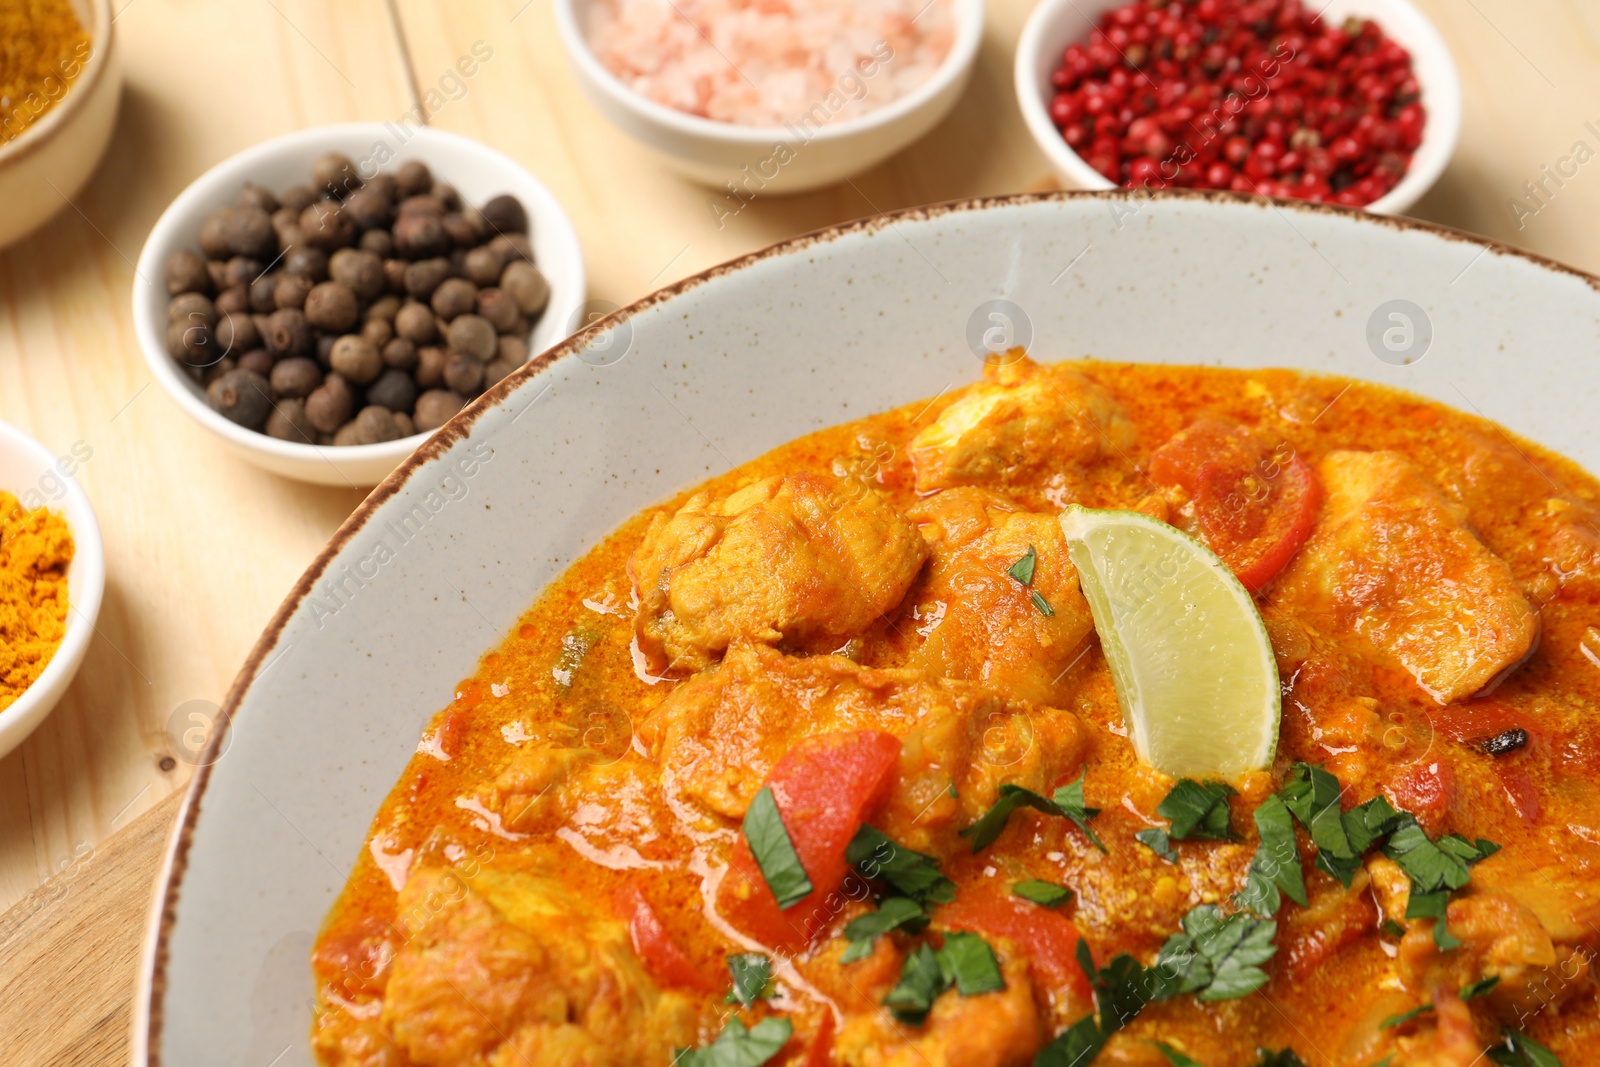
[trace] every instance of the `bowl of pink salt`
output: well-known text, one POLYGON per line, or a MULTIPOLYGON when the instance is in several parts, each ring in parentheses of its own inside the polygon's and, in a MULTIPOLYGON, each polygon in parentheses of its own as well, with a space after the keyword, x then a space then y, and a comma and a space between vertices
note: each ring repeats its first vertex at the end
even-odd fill
POLYGON ((833 183, 871 167, 923 136, 949 112, 966 86, 983 32, 984 0, 556 0, 557 21, 571 64, 585 93, 606 118, 682 174, 722 190, 723 210, 730 215, 755 196, 798 192, 833 183))

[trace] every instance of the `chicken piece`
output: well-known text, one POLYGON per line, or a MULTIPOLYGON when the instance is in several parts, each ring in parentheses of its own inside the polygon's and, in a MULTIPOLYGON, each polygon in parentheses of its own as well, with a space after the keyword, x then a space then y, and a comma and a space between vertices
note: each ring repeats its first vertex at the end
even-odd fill
POLYGON ((1464 511, 1423 478, 1402 455, 1392 452, 1335 451, 1325 456, 1316 469, 1327 493, 1317 528, 1281 578, 1276 603, 1297 608, 1303 620, 1331 619, 1334 629, 1358 633, 1383 657, 1398 663, 1438 704, 1449 704, 1472 695, 1527 656, 1539 629, 1539 617, 1522 594, 1506 564, 1489 551, 1465 524, 1464 511))
POLYGON ((625 924, 585 907, 554 882, 534 875, 484 870, 469 881, 453 870, 432 868, 415 872, 399 895, 398 910, 407 938, 392 962, 380 1019, 410 1063, 423 1067, 507 1067, 517 1064, 613 1067, 670 1062, 675 1048, 695 1044, 699 1019, 693 1003, 681 993, 659 991, 633 954, 625 924))
POLYGON ((1052 699, 1056 681, 1083 651, 1094 622, 1069 558, 1058 521, 1054 516, 1022 512, 1005 498, 983 489, 964 487, 944 491, 919 504, 909 514, 930 544, 932 560, 923 581, 913 596, 919 625, 902 624, 922 638, 909 663, 937 675, 976 682, 1001 693, 1042 703, 1052 699), (1009 571, 1032 552, 1032 582, 1026 586, 1009 571), (1036 593, 1054 614, 1046 615, 1032 599, 1036 593))
POLYGON ((318 1009, 313 1026, 312 1041, 318 1063, 324 1067, 403 1067, 401 1054, 390 1039, 380 1020, 373 1018, 356 1018, 341 1008, 324 1006, 318 1009))
POLYGON ((1486 1059, 1470 1012, 1465 1003, 1450 989, 1442 987, 1435 991, 1432 1028, 1424 1026, 1416 1036, 1397 1038, 1395 1062, 1414 1067, 1475 1067, 1486 1059))
POLYGON ((1401 942, 1397 962, 1400 976, 1409 988, 1424 989, 1437 985, 1458 988, 1492 975, 1500 979, 1489 995, 1492 1002, 1509 1014, 1519 1016, 1565 1000, 1581 986, 1576 980, 1587 968, 1586 955, 1563 961, 1549 934, 1533 912, 1513 898, 1502 893, 1478 891, 1448 902, 1447 921, 1450 933, 1462 942, 1459 950, 1441 954, 1434 943, 1429 920, 1414 922, 1401 942))
POLYGON ((985 363, 983 381, 971 387, 913 439, 908 449, 916 472, 916 490, 923 493, 952 486, 982 484, 1006 486, 1050 474, 1065 475, 1068 481, 1107 455, 1120 455, 1134 443, 1134 429, 1121 405, 1103 388, 1069 365, 1041 366, 1023 355, 1006 363, 985 363))
POLYGON ((795 473, 761 480, 720 499, 701 492, 671 516, 657 514, 628 567, 639 603, 634 625, 639 646, 656 670, 703 670, 736 638, 826 652, 858 634, 899 604, 927 556, 926 544, 911 525, 863 482, 810 473, 795 473))
POLYGON ((1006 989, 965 998, 952 989, 935 1000, 924 1024, 918 1028, 899 1023, 883 1009, 849 1016, 834 1038, 834 1062, 849 1067, 1027 1067, 1047 1038, 1041 1024, 1025 959, 1013 957, 1000 962, 1006 989))
POLYGON ((800 739, 819 733, 872 729, 894 734, 904 741, 895 783, 874 819, 876 825, 909 847, 926 850, 937 831, 962 829, 994 804, 1001 783, 1013 782, 1043 793, 1082 762, 1088 734, 1072 713, 1005 699, 971 684, 928 678, 921 670, 864 668, 841 656, 793 657, 761 645, 732 645, 720 667, 683 682, 642 727, 640 737, 663 768, 663 781, 709 810, 732 819, 740 818, 776 761, 800 739))

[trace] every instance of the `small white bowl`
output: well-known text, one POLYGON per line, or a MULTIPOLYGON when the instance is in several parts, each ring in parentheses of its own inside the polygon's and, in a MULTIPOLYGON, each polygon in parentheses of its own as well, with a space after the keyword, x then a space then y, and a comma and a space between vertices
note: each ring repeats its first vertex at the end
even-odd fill
POLYGON ((71 6, 91 39, 87 56, 67 61, 81 67, 59 101, 15 139, 0 146, 0 248, 18 241, 57 215, 84 186, 102 157, 113 132, 120 94, 120 69, 115 44, 109 0, 72 0, 71 6))
POLYGON ((901 98, 857 118, 828 123, 805 140, 786 127, 756 127, 721 122, 682 112, 655 102, 628 88, 600 62, 588 44, 584 28, 593 0, 555 0, 557 24, 570 61, 584 94, 614 125, 656 153, 669 167, 690 178, 720 188, 728 181, 757 194, 791 194, 835 183, 873 166, 923 136, 951 110, 967 84, 984 30, 984 0, 949 0, 955 20, 955 37, 948 57, 928 80, 901 98), (778 148, 787 148, 789 159, 778 148))
MULTIPOLYGON (((1426 114, 1423 138, 1403 179, 1386 195, 1366 206, 1369 212, 1398 215, 1411 207, 1438 180, 1456 147, 1461 125, 1461 87, 1452 55, 1431 23, 1407 0, 1333 0, 1322 12, 1323 20, 1338 23, 1353 15, 1375 20, 1387 35, 1410 51, 1426 114)), ((1125 0, 1041 0, 1026 23, 1017 48, 1014 70, 1015 89, 1021 110, 1031 135, 1066 188, 1097 190, 1117 188, 1065 143, 1050 117, 1047 106, 1054 93, 1049 80, 1068 44, 1086 41, 1104 13, 1124 5, 1125 0)))
POLYGON ((134 320, 142 352, 156 380, 176 403, 244 459, 280 475, 319 484, 367 487, 376 484, 429 436, 426 432, 382 444, 338 447, 283 441, 240 426, 212 410, 201 387, 168 354, 165 342, 167 293, 162 274, 167 256, 179 248, 197 248, 200 224, 214 208, 234 203, 247 180, 275 192, 308 181, 313 160, 330 151, 343 152, 359 165, 384 158, 385 169, 413 159, 426 163, 437 179, 455 185, 466 203, 481 204, 496 194, 516 195, 528 212, 535 261, 551 286, 550 302, 529 337, 529 354, 534 356, 569 334, 585 299, 586 283, 581 248, 570 221, 552 194, 524 168, 501 153, 468 138, 430 128, 376 123, 354 123, 311 128, 261 143, 220 163, 189 184, 158 219, 140 254, 132 296, 134 320))
POLYGON ((58 703, 80 667, 94 633, 105 587, 105 555, 99 527, 89 500, 72 475, 82 459, 70 453, 59 458, 14 426, 0 421, 0 489, 10 493, 29 511, 41 505, 62 513, 74 540, 74 558, 68 569, 69 614, 63 640, 41 674, 14 703, 0 711, 0 757, 20 745, 58 703))

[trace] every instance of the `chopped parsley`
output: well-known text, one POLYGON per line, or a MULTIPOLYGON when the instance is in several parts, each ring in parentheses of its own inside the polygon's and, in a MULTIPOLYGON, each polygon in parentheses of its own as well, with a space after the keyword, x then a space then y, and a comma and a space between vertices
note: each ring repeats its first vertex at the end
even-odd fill
POLYGON ((962 996, 972 996, 1005 989, 1005 983, 993 950, 979 934, 964 931, 944 933, 942 948, 935 954, 949 981, 953 982, 962 996))
POLYGON ((928 914, 920 903, 910 898, 897 896, 884 899, 877 910, 860 916, 846 924, 843 933, 850 943, 841 958, 841 963, 849 963, 869 956, 873 951, 877 938, 896 929, 902 929, 909 933, 918 933, 928 924, 928 914))
POLYGON ((936 858, 910 849, 900 844, 870 825, 863 825, 847 848, 846 857, 850 867, 867 879, 884 881, 897 892, 925 906, 934 903, 952 903, 955 898, 955 885, 939 869, 939 862, 936 858))
POLYGON ((1346 812, 1341 812, 1339 799, 1343 791, 1336 777, 1318 765, 1296 763, 1279 794, 1288 808, 1306 829, 1318 849, 1316 866, 1335 877, 1348 889, 1365 852, 1398 825, 1402 814, 1380 795, 1346 812))
POLYGON ((1446 929, 1446 908, 1450 894, 1468 885, 1471 866, 1498 851, 1499 845, 1481 838, 1473 842, 1454 834, 1431 840, 1412 814, 1398 810, 1381 795, 1341 814, 1338 795, 1342 792, 1336 777, 1319 766, 1301 763, 1292 768, 1291 775, 1280 793, 1285 805, 1305 827, 1318 847, 1316 866, 1337 878, 1348 889, 1366 851, 1381 841, 1384 854, 1397 863, 1410 879, 1410 893, 1405 918, 1434 918, 1433 937, 1441 951, 1459 947, 1460 941, 1446 929))
POLYGON ((1401 1027, 1425 1013, 1434 1012, 1434 1005, 1430 1002, 1426 1002, 1407 1011, 1389 1016, 1380 1022, 1378 1028, 1381 1030, 1401 1027))
POLYGON ((1235 840, 1229 825, 1229 797, 1237 794, 1235 790, 1223 783, 1203 783, 1186 778, 1179 780, 1157 808, 1157 814, 1171 822, 1166 834, 1170 840, 1187 840, 1193 838, 1206 838, 1224 841, 1235 840))
POLYGON ((1023 586, 1030 586, 1032 582, 1036 565, 1037 555, 1034 545, 1030 544, 1026 555, 1017 560, 1008 570, 1008 574, 1023 586))
POLYGON ((1201 1001, 1211 1002, 1239 998, 1265 985, 1269 976, 1259 967, 1275 954, 1276 923, 1239 913, 1224 918, 1216 905, 1199 905, 1182 919, 1183 932, 1171 935, 1161 949, 1153 970, 1157 979, 1155 999, 1164 1000, 1193 991, 1201 1001))
POLYGON ((1404 926, 1392 919, 1387 918, 1379 925, 1379 931, 1391 937, 1397 939, 1403 938, 1406 932, 1404 926))
POLYGON ((1039 880, 1027 880, 1013 884, 1012 891, 1014 895, 1045 907, 1058 907, 1070 900, 1073 896, 1073 891, 1057 884, 1039 880))
MULTIPOLYGON (((1026 555, 1020 558, 1008 569, 1007 573, 1022 586, 1031 587, 1035 572, 1037 560, 1037 550, 1030 544, 1026 555)), ((1038 591, 1030 588, 1029 592, 1030 600, 1036 609, 1045 617, 1054 617, 1055 611, 1038 591)))
POLYGON ((1504 1036, 1505 1046, 1489 1050, 1487 1056, 1490 1061, 1503 1067, 1561 1067, 1560 1060, 1549 1050, 1527 1035, 1508 1031, 1504 1036))
POLYGON ((1054 1038, 1035 1058, 1032 1067, 1083 1067, 1094 1059, 1102 1049, 1109 1036, 1103 1033, 1096 1024, 1095 1017, 1091 1014, 1082 1018, 1054 1038))
POLYGON ((1157 1049, 1172 1067, 1203 1067, 1205 1066, 1167 1043, 1159 1041, 1152 1041, 1149 1043, 1157 1049))
POLYGON ((963 997, 1004 990, 1005 984, 992 948, 977 933, 951 932, 944 935, 944 946, 936 950, 926 942, 905 957, 898 983, 884 999, 883 1003, 897 1019, 910 1025, 921 1025, 938 997, 954 985, 963 997))
POLYGON ((745 815, 742 826, 745 838, 769 888, 781 909, 789 908, 813 892, 814 887, 806 873, 783 821, 770 787, 764 785, 753 799, 745 815))
POLYGON ((725 1003, 731 1004, 736 1003, 749 1007, 759 1000, 770 996, 772 991, 771 960, 767 955, 759 953, 730 954, 728 961, 732 982, 732 988, 725 998, 725 1003))
POLYGON ((993 843, 1003 830, 1011 814, 1019 808, 1028 807, 1048 815, 1067 818, 1080 828, 1099 851, 1105 852, 1106 848, 1088 824, 1088 820, 1099 813, 1099 809, 1086 807, 1083 796, 1084 773, 1077 780, 1057 789, 1051 798, 1046 798, 1024 787, 1009 783, 999 786, 999 799, 979 820, 960 832, 960 836, 972 837, 974 854, 993 843))
POLYGON ((883 1003, 899 1021, 912 1025, 920 1025, 925 1019, 935 999, 949 987, 934 949, 925 943, 905 957, 898 983, 884 999, 883 1003))
MULTIPOLYGON (((1389 1016, 1379 1023, 1379 1029, 1386 1029, 1400 1027, 1423 1014, 1435 1011, 1435 1006, 1431 1001, 1423 1003, 1408 1011, 1389 1016)), ((1458 995, 1463 1002, 1484 995, 1495 987, 1501 979, 1496 975, 1481 979, 1462 988, 1458 995)))
POLYGON ((673 1060, 676 1067, 759 1067, 773 1059, 792 1036, 794 1026, 787 1018, 768 1017, 749 1028, 737 1017, 730 1020, 712 1044, 694 1049, 680 1049, 673 1060))
POLYGON ((1235 905, 1265 917, 1275 916, 1281 904, 1281 895, 1285 894, 1303 907, 1308 903, 1292 816, 1283 799, 1277 795, 1271 795, 1257 808, 1253 816, 1260 840, 1248 872, 1245 888, 1235 897, 1235 905))
POLYGON ((1166 830, 1158 828, 1152 828, 1136 832, 1135 839, 1147 846, 1169 863, 1177 864, 1177 855, 1171 847, 1169 835, 1166 830))
POLYGON ((1410 814, 1401 813, 1400 823, 1383 846, 1383 853, 1398 864, 1411 880, 1410 893, 1405 918, 1434 918, 1433 936, 1437 947, 1446 951, 1459 947, 1461 942, 1446 929, 1446 908, 1450 893, 1466 886, 1470 880, 1469 867, 1498 851, 1500 846, 1485 839, 1470 842, 1458 835, 1444 835, 1434 842, 1410 814))

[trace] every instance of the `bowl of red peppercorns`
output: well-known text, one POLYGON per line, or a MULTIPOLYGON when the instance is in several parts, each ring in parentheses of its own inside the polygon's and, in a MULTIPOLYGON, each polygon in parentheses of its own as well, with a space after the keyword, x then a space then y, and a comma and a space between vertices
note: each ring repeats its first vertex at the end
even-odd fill
POLYGON ((1297 0, 1042 0, 1024 28, 1016 56, 1015 81, 1021 110, 1033 136, 1066 186, 1084 189, 1210 189, 1321 202, 1393 214, 1406 210, 1436 181, 1455 149, 1461 114, 1459 79, 1451 56, 1433 26, 1406 0, 1336 0, 1320 11, 1297 0))
POLYGON ((136 327, 152 374, 181 407, 243 457, 278 474, 322 484, 372 486, 466 405, 568 333, 585 297, 584 269, 576 233, 553 196, 524 169, 505 156, 471 140, 437 130, 374 123, 321 127, 269 141, 224 161, 192 183, 157 221, 140 257, 133 296, 136 327))

